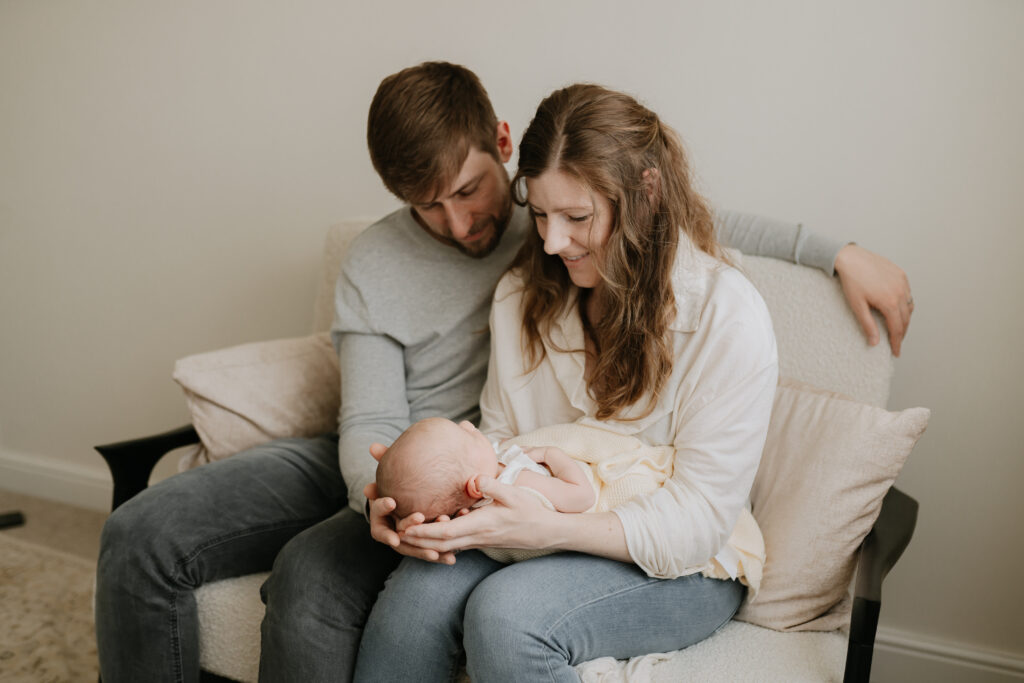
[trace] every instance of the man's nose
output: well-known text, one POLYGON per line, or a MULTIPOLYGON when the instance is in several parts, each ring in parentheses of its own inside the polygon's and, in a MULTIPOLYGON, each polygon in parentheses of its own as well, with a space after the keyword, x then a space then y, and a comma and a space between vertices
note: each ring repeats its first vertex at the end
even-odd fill
POLYGON ((553 221, 549 220, 546 231, 542 236, 544 243, 544 249, 547 254, 556 254, 563 250, 569 244, 570 240, 568 230, 557 221, 553 221))
POLYGON ((458 240, 465 239, 469 234, 473 224, 471 213, 464 208, 453 204, 444 204, 445 218, 450 232, 453 238, 458 240))

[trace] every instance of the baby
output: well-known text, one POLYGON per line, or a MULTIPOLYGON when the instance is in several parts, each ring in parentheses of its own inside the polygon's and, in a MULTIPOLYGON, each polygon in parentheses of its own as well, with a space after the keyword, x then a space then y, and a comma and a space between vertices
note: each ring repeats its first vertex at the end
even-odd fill
MULTIPOLYGON (((503 452, 469 422, 456 423, 442 418, 429 418, 409 426, 380 459, 376 481, 379 495, 395 499, 397 506, 391 515, 397 520, 419 511, 430 521, 444 514, 452 518, 464 510, 488 503, 479 490, 479 477, 490 476, 503 483, 517 485, 536 495, 546 507, 566 512, 608 511, 638 496, 651 494, 663 485, 673 473, 674 447, 646 445, 637 438, 591 424, 577 423, 553 425, 509 439, 503 452)), ((744 509, 726 546, 706 566, 694 569, 712 577, 739 579, 757 593, 765 559, 764 541, 753 515, 744 509)), ((499 562, 516 562, 544 555, 551 551, 484 547, 483 552, 499 562)))
POLYGON ((490 477, 504 483, 527 487, 560 512, 583 512, 592 508, 597 497, 594 487, 581 465, 560 449, 554 447, 520 448, 514 445, 499 453, 496 446, 467 420, 457 424, 445 418, 427 418, 416 423, 403 432, 382 457, 378 465, 376 479, 379 495, 393 498, 397 505, 391 515, 399 520, 415 512, 422 512, 428 521, 445 514, 452 518, 462 510, 486 503, 478 485, 480 476, 490 477))

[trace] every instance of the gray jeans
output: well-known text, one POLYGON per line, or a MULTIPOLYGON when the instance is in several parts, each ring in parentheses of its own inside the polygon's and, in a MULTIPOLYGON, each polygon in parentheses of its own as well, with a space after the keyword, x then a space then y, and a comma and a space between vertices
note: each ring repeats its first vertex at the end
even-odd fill
POLYGON ((115 510, 104 527, 97 573, 96 630, 103 683, 150 681, 199 681, 198 624, 193 590, 206 582, 273 569, 272 577, 262 589, 268 611, 262 627, 261 679, 271 681, 348 680, 351 676, 362 629, 378 592, 401 556, 371 539, 365 519, 346 505, 346 488, 339 472, 336 435, 314 439, 287 439, 268 443, 232 457, 172 477, 148 489, 115 510))

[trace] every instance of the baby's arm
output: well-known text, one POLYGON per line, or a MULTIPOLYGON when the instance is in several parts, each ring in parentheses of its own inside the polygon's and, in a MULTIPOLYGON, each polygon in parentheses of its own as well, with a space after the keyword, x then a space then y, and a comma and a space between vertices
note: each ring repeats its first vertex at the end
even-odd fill
POLYGON ((524 448, 525 453, 536 462, 545 464, 554 476, 548 477, 529 471, 521 471, 514 484, 526 486, 536 490, 545 496, 558 511, 570 513, 584 512, 591 508, 595 501, 595 492, 580 463, 573 459, 560 449, 554 447, 524 448))

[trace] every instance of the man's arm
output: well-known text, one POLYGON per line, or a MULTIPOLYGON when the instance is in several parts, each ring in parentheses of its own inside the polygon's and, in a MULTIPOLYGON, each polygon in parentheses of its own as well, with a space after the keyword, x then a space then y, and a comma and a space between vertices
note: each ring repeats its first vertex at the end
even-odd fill
POLYGON ((851 243, 845 243, 814 233, 803 226, 753 215, 724 210, 716 212, 714 218, 717 237, 722 244, 750 255, 768 257, 818 268, 830 276, 838 275, 846 298, 863 329, 870 345, 878 344, 878 330, 870 311, 875 308, 884 316, 893 354, 899 357, 902 343, 913 311, 913 301, 905 272, 887 259, 851 243))
POLYGON ((396 532, 424 521, 422 513, 416 513, 395 525, 390 516, 396 504, 391 498, 377 498, 375 480, 377 460, 370 454, 371 446, 375 446, 380 454, 384 444, 391 444, 410 422, 406 392, 403 349, 397 342, 383 335, 347 333, 335 336, 342 379, 342 402, 339 426, 339 465, 349 493, 349 506, 368 518, 374 540, 391 545, 397 552, 431 561, 454 563, 454 555, 410 546, 396 532))
POLYGON ((717 238, 725 246, 733 248, 747 255, 773 258, 820 269, 831 277, 834 273, 835 259, 845 243, 812 232, 800 224, 781 221, 750 214, 723 210, 715 212, 714 221, 717 238))
POLYGON ((369 446, 374 443, 391 444, 409 424, 409 409, 406 397, 403 349, 396 341, 380 335, 345 333, 337 336, 340 374, 342 378, 339 429, 339 465, 348 490, 350 508, 366 515, 364 487, 375 479, 377 461, 369 454, 369 446))

